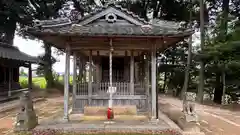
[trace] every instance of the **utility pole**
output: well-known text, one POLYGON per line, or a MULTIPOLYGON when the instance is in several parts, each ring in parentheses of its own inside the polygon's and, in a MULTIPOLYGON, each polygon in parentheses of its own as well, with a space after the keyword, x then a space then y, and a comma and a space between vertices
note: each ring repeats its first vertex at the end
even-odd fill
MULTIPOLYGON (((199 84, 197 96, 197 101, 200 103, 202 103, 203 99, 204 83, 204 64, 201 58, 200 63, 199 79, 199 84)), ((202 52, 204 47, 205 42, 205 38, 204 23, 204 0, 200 0, 200 31, 201 39, 200 52, 202 52)))

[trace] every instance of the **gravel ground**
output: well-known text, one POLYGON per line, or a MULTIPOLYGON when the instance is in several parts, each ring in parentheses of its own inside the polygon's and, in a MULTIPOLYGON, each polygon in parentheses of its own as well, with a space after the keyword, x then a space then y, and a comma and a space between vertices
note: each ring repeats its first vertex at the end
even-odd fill
MULTIPOLYGON (((45 119, 49 118, 47 117, 52 117, 57 111, 61 111, 63 106, 63 97, 61 96, 59 97, 49 98, 44 101, 40 101, 34 104, 34 107, 40 123, 45 119)), ((8 111, 2 112, 0 112, 0 124, 1 122, 0 131, 0 135, 8 134, 12 134, 13 124, 15 122, 16 114, 18 113, 18 109, 13 109, 8 111)))
MULTIPOLYGON (((240 111, 232 111, 226 107, 223 109, 219 107, 203 105, 196 104, 196 110, 199 116, 200 120, 200 127, 203 132, 207 135, 239 135, 240 131, 240 111)), ((182 108, 182 101, 179 100, 171 97, 165 96, 159 96, 159 103, 168 103, 177 108, 180 109, 182 108)))

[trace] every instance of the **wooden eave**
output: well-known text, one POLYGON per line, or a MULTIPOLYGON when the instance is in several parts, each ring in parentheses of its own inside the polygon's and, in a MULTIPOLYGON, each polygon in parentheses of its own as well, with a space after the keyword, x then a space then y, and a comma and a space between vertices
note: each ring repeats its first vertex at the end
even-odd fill
POLYGON ((184 38, 189 36, 189 34, 183 35, 160 36, 138 36, 132 35, 134 36, 118 35, 106 35, 86 36, 82 36, 75 34, 64 34, 42 33, 34 35, 38 37, 41 39, 51 43, 57 48, 61 49, 65 49, 68 44, 72 49, 73 50, 109 50, 110 45, 109 44, 110 40, 112 40, 113 47, 117 50, 147 50, 151 49, 151 44, 156 44, 156 47, 161 50, 166 48, 184 39, 184 38))

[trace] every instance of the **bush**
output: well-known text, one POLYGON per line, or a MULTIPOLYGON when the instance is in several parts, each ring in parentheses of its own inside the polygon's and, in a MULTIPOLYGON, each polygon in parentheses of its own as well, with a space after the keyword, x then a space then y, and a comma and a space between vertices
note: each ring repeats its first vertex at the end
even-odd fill
MULTIPOLYGON (((46 81, 44 77, 36 77, 32 78, 33 87, 43 89, 47 88, 46 87, 46 81)), ((19 83, 22 88, 27 88, 28 86, 28 78, 26 77, 20 77, 19 79, 19 83)))
POLYGON ((21 87, 24 88, 28 88, 28 80, 26 79, 20 79, 19 82, 21 87))

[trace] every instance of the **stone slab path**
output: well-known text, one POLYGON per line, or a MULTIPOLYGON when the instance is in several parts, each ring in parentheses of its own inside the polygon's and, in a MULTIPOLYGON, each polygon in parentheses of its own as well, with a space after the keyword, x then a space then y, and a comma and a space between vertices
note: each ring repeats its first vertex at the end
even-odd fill
MULTIPOLYGON (((200 127, 203 132, 207 135, 239 135, 240 133, 240 111, 232 111, 225 109, 220 109, 219 107, 215 107, 211 106, 203 105, 196 104, 196 109, 200 119, 200 127)), ((168 103, 177 108, 180 109, 182 108, 182 101, 181 101, 178 99, 166 96, 159 96, 159 103, 168 103)))

